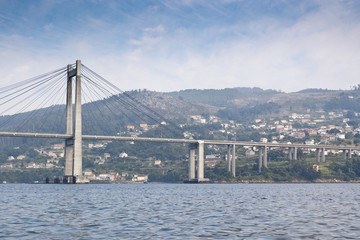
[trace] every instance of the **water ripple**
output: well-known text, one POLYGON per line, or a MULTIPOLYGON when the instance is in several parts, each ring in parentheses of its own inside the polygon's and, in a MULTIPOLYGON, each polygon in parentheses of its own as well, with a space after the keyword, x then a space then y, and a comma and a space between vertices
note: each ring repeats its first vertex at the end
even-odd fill
POLYGON ((357 239, 360 235, 360 184, 222 184, 194 185, 172 184, 122 185, 42 185, 7 184, 0 186, 0 238, 7 239, 104 239, 215 239, 357 239))

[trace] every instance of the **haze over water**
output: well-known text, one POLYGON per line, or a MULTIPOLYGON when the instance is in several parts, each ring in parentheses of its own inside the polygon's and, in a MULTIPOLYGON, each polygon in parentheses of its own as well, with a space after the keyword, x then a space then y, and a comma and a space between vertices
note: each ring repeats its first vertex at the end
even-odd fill
POLYGON ((360 184, 215 184, 201 185, 167 184, 125 185, 121 184, 59 185, 1 184, 0 189, 0 238, 5 239, 144 239, 307 239, 357 239, 360 235, 360 184))

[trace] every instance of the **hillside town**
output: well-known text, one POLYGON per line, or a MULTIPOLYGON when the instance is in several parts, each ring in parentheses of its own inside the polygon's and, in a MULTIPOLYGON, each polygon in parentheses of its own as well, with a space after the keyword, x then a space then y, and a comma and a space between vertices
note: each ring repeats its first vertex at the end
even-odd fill
MULTIPOLYGON (((248 140, 257 142, 288 143, 298 143, 311 146, 320 144, 349 145, 357 145, 360 141, 360 128, 351 123, 351 117, 358 117, 360 113, 347 111, 331 112, 319 111, 313 113, 309 110, 305 113, 295 113, 283 118, 257 118, 247 124, 230 121, 225 120, 213 115, 208 116, 196 115, 189 116, 186 124, 179 124, 179 127, 184 129, 188 126, 195 126, 204 127, 212 125, 218 126, 217 129, 208 130, 208 136, 212 136, 213 139, 226 137, 227 139, 236 140, 237 134, 242 129, 253 132, 257 138, 248 140)), ((83 144, 86 158, 92 161, 93 168, 85 168, 83 173, 90 181, 107 182, 138 183, 143 183, 148 181, 148 176, 142 172, 127 171, 119 172, 110 171, 106 172, 94 170, 110 161, 115 159, 119 159, 138 161, 139 157, 128 153, 120 149, 116 156, 112 153, 106 152, 107 146, 112 141, 98 141, 96 142, 87 142, 83 144)), ((6 156, 8 158, 0 166, 0 170, 33 169, 63 169, 64 143, 56 143, 51 145, 32 149, 28 156, 19 146, 12 149, 13 154, 6 156)), ((209 168, 213 168, 219 163, 226 160, 224 152, 217 146, 209 145, 207 149, 205 157, 205 165, 209 168)), ((133 125, 128 125, 125 132, 118 133, 118 135, 136 136, 140 136, 152 129, 156 129, 160 125, 150 125, 143 123, 137 126, 133 125)), ((247 158, 256 156, 258 151, 255 147, 245 147, 237 158, 247 158)), ((150 156, 146 159, 152 167, 160 168, 164 167, 165 159, 159 159, 150 156)), ((191 139, 199 133, 188 131, 183 131, 183 137, 191 139)), ((341 154, 342 150, 327 150, 324 155, 333 154, 341 154)), ((303 152, 309 154, 316 149, 309 148, 303 152)), ((353 154, 360 155, 360 151, 354 151, 353 154)), ((289 149, 279 149, 285 152, 289 149)), ((161 125, 166 125, 166 122, 162 122, 161 125)))

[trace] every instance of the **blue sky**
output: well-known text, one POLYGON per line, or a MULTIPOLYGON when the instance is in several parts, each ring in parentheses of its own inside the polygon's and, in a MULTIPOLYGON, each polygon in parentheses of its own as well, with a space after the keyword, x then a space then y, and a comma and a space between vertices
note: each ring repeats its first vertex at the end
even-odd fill
POLYGON ((347 89, 360 83, 360 1, 322 0, 324 1, 290 0, 224 0, 220 1, 198 0, 166 0, 152 1, 134 0, 130 1, 94 0, 52 1, 0 0, 0 66, 1 82, 3 86, 35 76, 58 68, 81 59, 84 64, 118 86, 121 90, 142 89, 161 91, 170 91, 193 88, 199 89, 212 88, 218 89, 233 87, 258 87, 292 92, 307 88, 347 89))

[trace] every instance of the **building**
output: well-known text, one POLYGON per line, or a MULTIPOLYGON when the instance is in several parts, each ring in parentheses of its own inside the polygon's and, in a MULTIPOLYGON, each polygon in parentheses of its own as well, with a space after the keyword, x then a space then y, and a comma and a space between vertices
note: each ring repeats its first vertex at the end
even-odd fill
POLYGON ((247 151, 246 149, 245 155, 246 157, 250 157, 255 156, 255 152, 253 150, 249 149, 247 151))
POLYGON ((26 158, 26 156, 24 155, 19 155, 19 157, 18 155, 16 159, 18 160, 22 160, 26 158))
POLYGON ((54 150, 62 150, 64 147, 64 145, 62 144, 54 144, 50 147, 54 150))
POLYGON ((132 182, 147 182, 148 180, 148 175, 140 174, 134 174, 132 180, 132 182))

